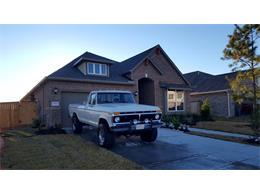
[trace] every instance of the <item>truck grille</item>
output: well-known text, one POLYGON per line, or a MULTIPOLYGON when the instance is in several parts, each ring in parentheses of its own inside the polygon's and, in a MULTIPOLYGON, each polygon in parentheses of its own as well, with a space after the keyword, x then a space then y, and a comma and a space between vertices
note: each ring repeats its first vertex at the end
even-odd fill
POLYGON ((140 121, 144 121, 146 119, 151 120, 155 120, 155 114, 142 114, 140 118, 140 121))
MULTIPOLYGON (((156 120, 155 117, 156 114, 157 114, 159 113, 155 113, 153 114, 140 114, 140 117, 139 114, 133 115, 122 115, 118 116, 120 117, 120 123, 130 122, 134 120, 135 119, 142 122, 146 119, 151 120, 156 120)), ((159 114, 160 116, 161 119, 161 114, 159 114)), ((114 118, 116 117, 115 115, 114 118)))
POLYGON ((122 115, 124 116, 120 116, 120 122, 129 122, 135 120, 133 119, 139 120, 139 115, 122 115))

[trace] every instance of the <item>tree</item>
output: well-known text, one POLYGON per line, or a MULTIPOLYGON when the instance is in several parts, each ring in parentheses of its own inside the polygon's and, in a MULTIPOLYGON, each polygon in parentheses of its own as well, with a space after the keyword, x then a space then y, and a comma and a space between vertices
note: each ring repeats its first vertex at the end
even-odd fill
POLYGON ((234 80, 230 80, 230 84, 233 95, 234 100, 241 103, 246 99, 253 103, 252 126, 256 136, 259 136, 259 117, 260 119, 259 111, 259 107, 257 103, 258 98, 260 98, 259 85, 257 84, 257 80, 260 76, 260 67, 259 69, 260 61, 260 54, 257 45, 259 44, 260 32, 260 24, 248 24, 244 25, 236 25, 232 35, 228 35, 229 41, 225 48, 223 52, 224 54, 223 60, 230 60, 233 62, 228 66, 234 71, 239 71, 234 80))
POLYGON ((203 102, 201 106, 200 112, 201 116, 201 119, 204 120, 210 120, 211 118, 210 111, 210 107, 209 100, 206 98, 203 102))

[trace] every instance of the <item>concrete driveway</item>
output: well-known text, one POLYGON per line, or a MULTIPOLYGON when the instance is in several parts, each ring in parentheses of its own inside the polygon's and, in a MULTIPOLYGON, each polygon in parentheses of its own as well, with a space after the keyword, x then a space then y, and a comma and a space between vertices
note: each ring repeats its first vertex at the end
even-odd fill
MULTIPOLYGON (((193 170, 226 169, 260 169, 260 147, 224 141, 199 136, 191 135, 178 131, 161 128, 160 127, 158 139, 155 143, 145 143, 140 141, 139 137, 132 137, 128 138, 122 137, 118 139, 116 144, 112 151, 129 159, 136 162, 141 165, 146 169, 170 169, 193 170)), ((84 130, 82 137, 95 141, 95 136, 93 130, 84 130)))

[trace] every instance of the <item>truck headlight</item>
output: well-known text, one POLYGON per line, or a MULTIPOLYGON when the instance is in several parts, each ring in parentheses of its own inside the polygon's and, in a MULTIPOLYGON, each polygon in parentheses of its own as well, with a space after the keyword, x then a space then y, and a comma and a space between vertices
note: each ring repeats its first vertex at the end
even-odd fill
POLYGON ((138 123, 137 119, 134 119, 133 122, 134 126, 135 125, 138 123))
POLYGON ((116 123, 120 122, 120 117, 115 117, 114 120, 116 123))
POLYGON ((160 115, 158 114, 157 115, 156 113, 155 118, 157 121, 160 117, 160 115))

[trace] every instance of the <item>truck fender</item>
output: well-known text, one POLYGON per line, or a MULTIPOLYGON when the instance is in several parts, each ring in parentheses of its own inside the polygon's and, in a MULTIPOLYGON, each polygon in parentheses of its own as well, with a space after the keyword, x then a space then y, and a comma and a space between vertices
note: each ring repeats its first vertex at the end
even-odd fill
POLYGON ((100 118, 98 124, 99 126, 100 123, 104 123, 105 124, 109 127, 109 125, 108 121, 104 118, 100 118))

